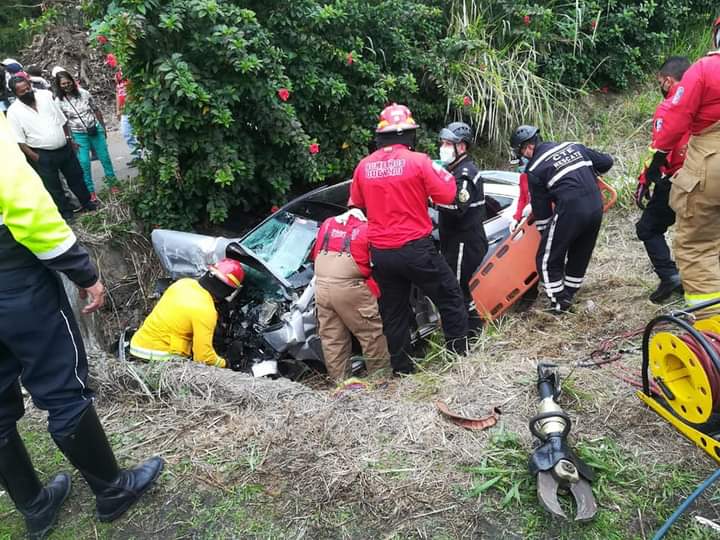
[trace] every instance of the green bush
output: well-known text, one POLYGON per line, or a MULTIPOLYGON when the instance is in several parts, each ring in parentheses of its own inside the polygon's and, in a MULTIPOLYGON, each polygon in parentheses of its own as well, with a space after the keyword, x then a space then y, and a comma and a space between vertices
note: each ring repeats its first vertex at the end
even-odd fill
POLYGON ((366 150, 378 112, 392 100, 409 104, 419 121, 436 129, 444 119, 444 97, 427 74, 440 69, 440 57, 434 52, 445 33, 441 2, 406 0, 339 0, 335 2, 308 0, 250 2, 207 0, 117 0, 109 4, 105 17, 94 26, 94 38, 103 35, 131 82, 128 110, 137 135, 149 155, 141 166, 143 190, 136 210, 147 223, 186 229, 203 220, 221 223, 236 204, 255 212, 282 198, 292 188, 301 189, 319 181, 345 179, 366 150))
MULTIPOLYGON (((537 74, 577 89, 589 83, 596 87, 625 88, 645 76, 646 72, 657 67, 663 54, 678 37, 710 24, 717 8, 711 0, 593 0, 533 2, 525 0, 494 0, 483 3, 483 21, 493 38, 491 45, 498 50, 530 45, 538 53, 537 74)), ((478 2, 462 0, 454 4, 474 5, 478 2)))

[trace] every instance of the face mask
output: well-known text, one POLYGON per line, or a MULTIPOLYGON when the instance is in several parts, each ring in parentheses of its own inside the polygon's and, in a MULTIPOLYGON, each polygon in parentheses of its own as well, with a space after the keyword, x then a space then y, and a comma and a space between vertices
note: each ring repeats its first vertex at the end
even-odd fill
POLYGON ((661 84, 660 87, 660 91, 663 97, 663 98, 667 98, 669 91, 670 90, 666 88, 664 84, 661 84))
POLYGON ((443 163, 448 164, 452 163, 455 159, 455 152, 453 148, 448 146, 440 146, 440 159, 443 163))
POLYGON ((34 91, 31 90, 20 96, 17 96, 20 101, 29 106, 34 105, 35 101, 34 91))
POLYGON ((517 172, 524 172, 526 167, 529 163, 529 159, 524 156, 520 156, 516 169, 517 172))

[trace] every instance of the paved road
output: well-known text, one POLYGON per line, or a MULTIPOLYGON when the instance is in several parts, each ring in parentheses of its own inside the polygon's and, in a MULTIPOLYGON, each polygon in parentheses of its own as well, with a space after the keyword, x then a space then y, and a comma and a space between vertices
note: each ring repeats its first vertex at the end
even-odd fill
MULTIPOLYGON (((118 128, 111 127, 107 137, 109 152, 112 160, 116 175, 121 180, 129 178, 134 178, 138 172, 136 168, 130 168, 127 164, 131 159, 129 150, 118 128)), ((104 175, 103 169, 99 161, 92 161, 92 168, 93 178, 97 191, 101 190, 104 186, 102 182, 104 175)))

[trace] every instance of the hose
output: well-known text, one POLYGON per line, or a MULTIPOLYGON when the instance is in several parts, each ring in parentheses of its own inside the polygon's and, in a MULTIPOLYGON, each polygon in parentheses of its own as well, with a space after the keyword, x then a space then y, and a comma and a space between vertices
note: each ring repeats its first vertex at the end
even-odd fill
MULTIPOLYGON (((712 364, 712 360, 702 347, 689 335, 686 334, 679 337, 690 349, 695 355, 703 369, 708 379, 710 386, 710 390, 713 401, 713 411, 720 411, 720 374, 712 364)), ((718 340, 718 335, 707 331, 700 331, 701 335, 705 338, 711 347, 720 355, 720 343, 718 340)))
POLYGON ((700 484, 692 494, 684 501, 680 505, 657 532, 653 538, 653 540, 660 540, 664 537, 675 522, 687 509, 694 501, 701 494, 720 477, 720 468, 713 473, 713 474, 700 484))

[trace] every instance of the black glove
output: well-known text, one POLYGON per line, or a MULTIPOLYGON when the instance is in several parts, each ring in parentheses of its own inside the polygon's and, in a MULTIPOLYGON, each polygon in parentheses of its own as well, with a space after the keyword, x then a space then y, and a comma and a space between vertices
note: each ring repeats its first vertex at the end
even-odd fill
POLYGON ((662 174, 660 169, 666 162, 667 153, 658 151, 656 151, 650 164, 645 172, 645 176, 649 184, 657 181, 661 179, 662 174))

